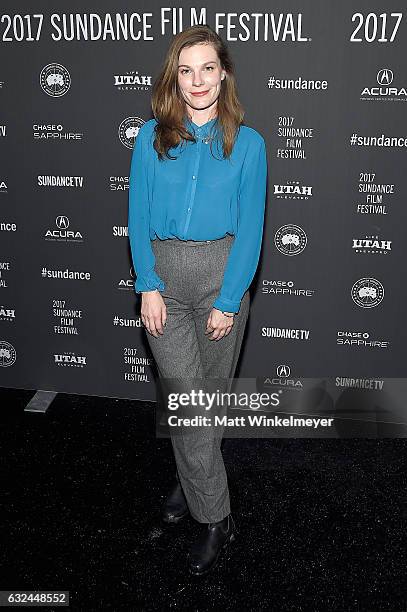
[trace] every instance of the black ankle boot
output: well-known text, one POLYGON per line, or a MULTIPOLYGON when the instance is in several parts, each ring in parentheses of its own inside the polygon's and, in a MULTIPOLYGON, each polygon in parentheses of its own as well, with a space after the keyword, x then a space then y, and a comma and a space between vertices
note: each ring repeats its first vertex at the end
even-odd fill
POLYGON ((180 483, 177 481, 167 498, 162 508, 161 515, 162 520, 166 523, 172 524, 176 524, 183 518, 189 514, 189 510, 186 499, 182 490, 180 483))
POLYGON ((188 555, 189 569, 190 573, 194 575, 199 576, 206 574, 216 566, 222 549, 227 547, 230 543, 234 541, 236 536, 236 529, 234 521, 231 514, 219 522, 209 523, 196 540, 191 547, 188 555))

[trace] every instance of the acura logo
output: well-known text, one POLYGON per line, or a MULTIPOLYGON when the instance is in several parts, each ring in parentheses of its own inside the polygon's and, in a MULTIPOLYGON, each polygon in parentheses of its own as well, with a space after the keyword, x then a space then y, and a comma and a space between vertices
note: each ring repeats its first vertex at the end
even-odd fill
POLYGON ((377 75, 377 81, 379 85, 389 85, 392 83, 394 76, 393 71, 390 69, 380 69, 377 75))
POLYGON ((69 226, 69 220, 67 216, 61 215, 56 218, 56 226, 60 229, 67 229, 69 226))

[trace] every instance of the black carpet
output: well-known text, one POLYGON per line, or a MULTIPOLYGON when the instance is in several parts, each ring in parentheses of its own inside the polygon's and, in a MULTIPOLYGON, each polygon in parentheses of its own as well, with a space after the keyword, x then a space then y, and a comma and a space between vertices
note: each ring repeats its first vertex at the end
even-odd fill
POLYGON ((232 510, 240 535, 214 571, 205 578, 192 578, 185 573, 187 548, 201 527, 190 517, 177 526, 164 526, 159 519, 159 510, 171 483, 175 469, 170 440, 155 438, 154 404, 76 395, 58 394, 45 414, 23 412, 34 391, 0 389, 2 461, 1 590, 69 590, 72 610, 233 610, 369 612, 407 610, 406 543, 407 501, 406 484, 406 439, 224 439, 223 452, 229 480, 232 510))

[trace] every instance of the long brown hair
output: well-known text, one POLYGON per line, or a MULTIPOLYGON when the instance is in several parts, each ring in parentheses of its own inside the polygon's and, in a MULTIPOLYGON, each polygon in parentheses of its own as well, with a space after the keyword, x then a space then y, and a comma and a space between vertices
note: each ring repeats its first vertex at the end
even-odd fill
POLYGON ((222 142, 224 158, 228 158, 231 154, 238 130, 243 121, 244 111, 238 99, 236 82, 233 63, 226 44, 214 30, 206 25, 195 25, 179 33, 173 38, 160 72, 153 85, 151 103, 154 116, 156 120, 154 146, 159 158, 178 159, 169 155, 169 149, 178 145, 182 139, 195 142, 194 136, 185 128, 184 120, 187 116, 187 110, 185 101, 181 93, 178 82, 178 68, 179 54, 183 48, 202 43, 212 44, 216 51, 222 68, 226 71, 225 77, 221 82, 220 92, 217 101, 217 117, 212 127, 215 131, 216 138, 222 142))

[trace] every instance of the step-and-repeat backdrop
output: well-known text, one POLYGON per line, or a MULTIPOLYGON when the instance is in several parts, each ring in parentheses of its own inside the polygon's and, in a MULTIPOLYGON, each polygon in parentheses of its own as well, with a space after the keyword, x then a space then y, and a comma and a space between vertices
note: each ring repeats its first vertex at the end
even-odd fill
POLYGON ((140 318, 140 297, 135 294, 127 227, 129 171, 132 150, 139 127, 151 117, 151 89, 173 35, 195 23, 208 23, 229 45, 236 67, 240 98, 246 111, 245 122, 266 138, 269 170, 266 220, 260 265, 251 288, 252 306, 237 374, 241 377, 261 377, 291 385, 300 377, 334 377, 340 387, 359 380, 377 387, 383 378, 405 376, 406 237, 407 101, 406 5, 402 2, 348 1, 220 2, 197 5, 181 2, 172 8, 157 2, 101 2, 95 3, 2 2, 0 34, 0 386, 154 400, 156 391, 155 370, 140 318))

